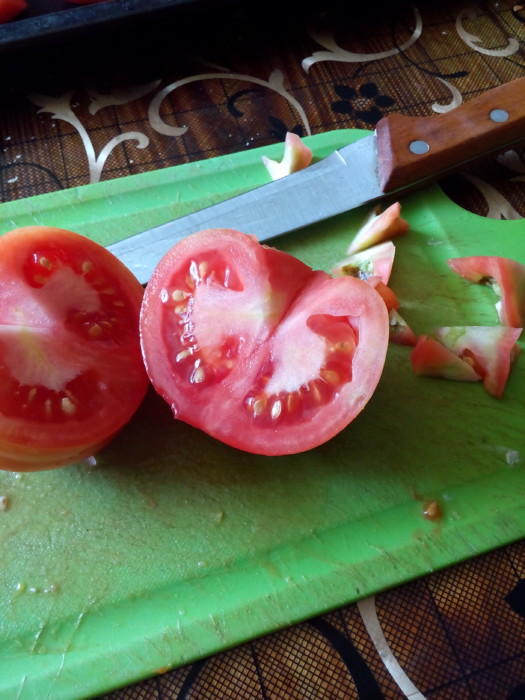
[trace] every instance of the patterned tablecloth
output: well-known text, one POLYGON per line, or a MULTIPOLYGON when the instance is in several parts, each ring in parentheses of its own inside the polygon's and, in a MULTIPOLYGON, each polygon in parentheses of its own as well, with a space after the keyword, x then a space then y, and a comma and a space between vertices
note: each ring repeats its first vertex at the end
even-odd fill
MULTIPOLYGON (((309 10, 285 3, 263 3, 249 10, 241 3, 193 5, 188 13, 172 12, 123 27, 99 28, 68 43, 67 39, 6 54, 1 63, 0 181, 2 201, 7 201, 262 146, 283 140, 287 130, 303 136, 350 127, 371 129, 383 115, 396 111, 411 115, 442 114, 489 88, 525 75, 525 6, 512 0, 470 3, 463 0, 418 4, 362 2, 354 1, 309 10)), ((525 545, 519 542, 231 650, 106 695, 107 700, 170 698, 438 698, 525 698, 525 545)), ((525 161, 522 153, 510 152, 496 160, 449 179, 443 185, 449 195, 464 206, 489 217, 515 219, 525 216, 525 161)))

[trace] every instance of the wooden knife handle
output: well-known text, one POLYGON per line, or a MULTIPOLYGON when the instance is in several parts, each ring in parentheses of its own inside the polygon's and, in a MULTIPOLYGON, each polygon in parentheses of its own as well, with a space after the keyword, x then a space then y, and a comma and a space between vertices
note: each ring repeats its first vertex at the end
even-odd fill
POLYGON ((490 154, 503 151, 525 139, 525 78, 521 78, 488 91, 443 115, 432 117, 410 117, 397 114, 390 115, 380 120, 376 127, 379 173, 383 191, 389 192, 431 179, 436 179, 490 154))

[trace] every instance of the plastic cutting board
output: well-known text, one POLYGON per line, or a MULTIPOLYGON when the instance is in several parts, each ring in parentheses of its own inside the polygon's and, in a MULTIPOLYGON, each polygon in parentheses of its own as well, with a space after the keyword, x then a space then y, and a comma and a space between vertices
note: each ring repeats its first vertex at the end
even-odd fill
MULTIPOLYGON (((468 384, 413 376, 409 360, 410 348, 391 345, 381 384, 363 413, 339 436, 316 450, 292 457, 266 458, 236 451, 171 418, 169 407, 151 392, 129 426, 91 463, 37 474, 0 473, 0 495, 8 497, 9 508, 0 514, 0 697, 23 700, 79 698, 93 695, 210 654, 520 538, 525 532, 525 355, 518 359, 502 401, 488 395, 480 383, 468 384), (424 502, 436 499, 444 515, 435 523, 423 517, 424 502)), ((71 228, 106 244, 269 180, 260 155, 281 158, 282 144, 0 205, 0 231, 35 223, 71 228)), ((402 314, 418 334, 438 325, 497 325, 494 292, 468 283, 451 272, 444 261, 451 256, 493 253, 525 261, 525 221, 491 221, 459 209, 435 186, 404 199, 403 210, 412 230, 398 240, 391 286, 400 298, 402 314)), ((340 258, 367 211, 359 210, 274 242, 316 268, 328 269, 340 258)), ((339 130, 305 139, 318 158, 360 136, 364 132, 339 130)))

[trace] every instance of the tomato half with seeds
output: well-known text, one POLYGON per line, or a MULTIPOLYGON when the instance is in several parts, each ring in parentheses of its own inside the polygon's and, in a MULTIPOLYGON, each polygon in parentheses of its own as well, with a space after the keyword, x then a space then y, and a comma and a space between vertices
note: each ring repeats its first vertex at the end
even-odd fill
POLYGON ((218 229, 196 233, 173 247, 159 263, 146 289, 141 314, 141 341, 146 368, 157 392, 169 403, 175 416, 230 445, 252 453, 278 455, 302 452, 325 442, 349 424, 370 399, 382 373, 389 337, 388 313, 381 297, 368 283, 351 277, 332 278, 324 272, 315 271, 290 255, 259 244, 255 238, 234 230, 218 229))
POLYGON ((76 233, 49 227, 27 227, 10 232, 0 237, 0 468, 18 471, 48 469, 66 465, 93 455, 129 420, 143 398, 149 383, 141 357, 138 323, 143 290, 139 282, 118 259, 97 243, 76 233))

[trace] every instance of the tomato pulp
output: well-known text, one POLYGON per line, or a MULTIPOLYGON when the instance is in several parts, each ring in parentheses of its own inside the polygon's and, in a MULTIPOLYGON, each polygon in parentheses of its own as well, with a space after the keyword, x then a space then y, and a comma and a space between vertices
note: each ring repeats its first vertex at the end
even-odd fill
POLYGON ((26 227, 0 236, 0 468, 19 471, 54 468, 86 458, 98 450, 128 421, 142 400, 149 382, 143 366, 139 342, 138 321, 143 289, 137 279, 106 249, 87 238, 68 231, 47 227, 26 227))
POLYGON ((324 272, 315 271, 290 255, 259 244, 255 238, 234 230, 216 229, 196 233, 174 246, 159 263, 146 289, 141 312, 141 340, 146 369, 156 390, 171 406, 175 416, 230 445, 256 454, 277 455, 302 452, 325 442, 349 424, 368 402, 381 376, 387 350, 389 331, 388 313, 381 297, 369 284, 351 277, 332 278, 324 272))

